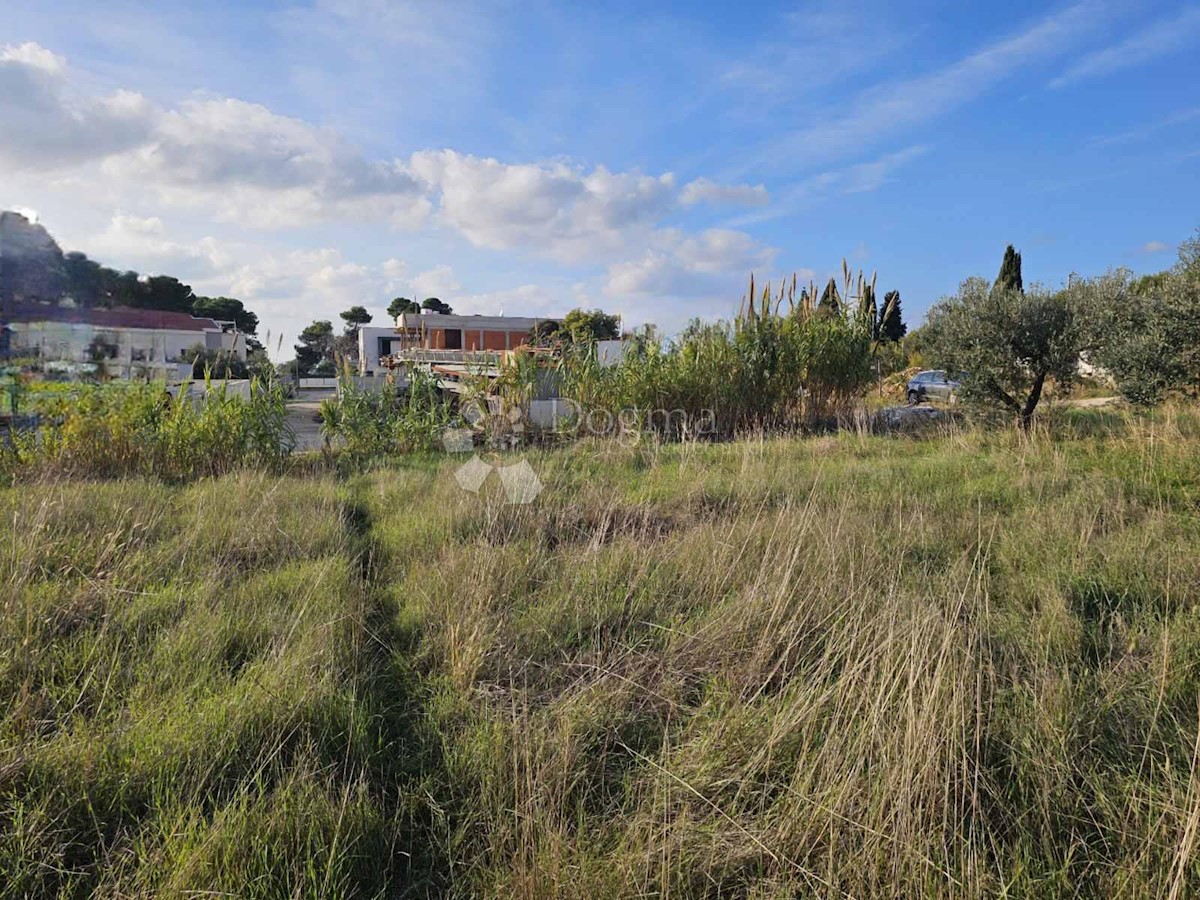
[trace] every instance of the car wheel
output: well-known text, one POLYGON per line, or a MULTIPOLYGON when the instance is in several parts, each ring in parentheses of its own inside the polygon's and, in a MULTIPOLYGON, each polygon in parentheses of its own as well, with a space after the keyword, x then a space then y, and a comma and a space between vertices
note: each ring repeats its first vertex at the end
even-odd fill
POLYGON ((914 390, 910 390, 907 395, 908 405, 912 406, 918 404, 920 401, 920 396, 918 392, 914 390))

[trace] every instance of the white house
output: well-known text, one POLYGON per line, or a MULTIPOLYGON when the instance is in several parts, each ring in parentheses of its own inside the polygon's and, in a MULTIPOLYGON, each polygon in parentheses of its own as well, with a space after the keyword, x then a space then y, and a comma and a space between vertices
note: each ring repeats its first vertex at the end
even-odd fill
POLYGON ((233 323, 195 317, 185 313, 124 307, 104 308, 77 308, 38 303, 16 303, 5 310, 10 357, 37 357, 45 367, 96 364, 112 377, 165 378, 190 377, 192 363, 187 352, 198 346, 224 352, 244 362, 247 354, 246 340, 233 323))

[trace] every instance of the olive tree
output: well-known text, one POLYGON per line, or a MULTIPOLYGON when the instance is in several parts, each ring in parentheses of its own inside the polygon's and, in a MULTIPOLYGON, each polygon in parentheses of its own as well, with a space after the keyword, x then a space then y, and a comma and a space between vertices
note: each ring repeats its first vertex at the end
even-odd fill
POLYGON ((1200 237, 1182 244, 1179 261, 1171 270, 1134 280, 1124 269, 1085 283, 1087 347, 1088 359, 1110 375, 1122 397, 1133 403, 1147 406, 1160 402, 1168 392, 1196 389, 1200 384, 1200 237))
POLYGON ((1050 292, 1037 286, 1025 293, 1010 287, 990 286, 981 278, 965 280, 956 295, 943 299, 930 311, 927 328, 930 360, 937 366, 961 378, 961 394, 966 401, 997 408, 1015 415, 1022 428, 1028 430, 1048 379, 1064 384, 1076 378, 1081 348, 1079 320, 1071 291, 1050 292))

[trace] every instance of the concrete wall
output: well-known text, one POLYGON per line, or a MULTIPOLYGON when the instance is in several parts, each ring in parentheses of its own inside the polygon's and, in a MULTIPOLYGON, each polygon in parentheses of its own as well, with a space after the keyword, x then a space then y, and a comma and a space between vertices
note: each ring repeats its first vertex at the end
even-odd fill
POLYGON ((597 352, 597 358, 600 365, 606 367, 618 365, 623 358, 624 344, 621 340, 605 340, 603 341, 598 341, 596 346, 597 352))
MULTIPOLYGON (((330 390, 339 389, 341 385, 341 379, 334 377, 325 378, 309 377, 301 377, 298 386, 300 390, 330 390)), ((379 390, 385 385, 388 377, 384 374, 379 374, 372 376, 352 376, 352 382, 357 388, 379 390)), ((403 383, 402 378, 398 383, 403 383)))
MULTIPOLYGON (((387 379, 386 375, 377 375, 373 376, 356 376, 352 377, 352 382, 356 388, 366 390, 380 390, 386 383, 387 379)), ((340 390, 340 382, 335 382, 340 390)))
POLYGON ((401 336, 394 327, 360 326, 358 333, 359 371, 360 375, 366 375, 379 374, 382 370, 380 362, 380 339, 399 341, 401 336))
POLYGON ((530 422, 540 428, 550 430, 560 426, 566 426, 572 424, 577 417, 578 407, 572 402, 560 399, 532 400, 529 403, 528 415, 530 422))

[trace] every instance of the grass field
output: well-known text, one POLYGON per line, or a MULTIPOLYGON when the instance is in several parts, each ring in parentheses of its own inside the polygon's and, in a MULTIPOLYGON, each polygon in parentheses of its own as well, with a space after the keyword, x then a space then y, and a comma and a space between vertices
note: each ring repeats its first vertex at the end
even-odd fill
POLYGON ((413 457, 364 474, 231 475, 176 487, 145 480, 37 483, 0 491, 0 584, 0 892, 2 896, 649 896, 670 897, 917 896, 1195 896, 1200 889, 1200 552, 1200 419, 1179 412, 1139 421, 1090 410, 1039 434, 969 432, 922 440, 854 436, 631 448, 599 443, 525 454, 547 487, 531 506, 507 506, 494 476, 479 496, 461 490, 451 475, 461 458, 413 457))

